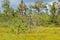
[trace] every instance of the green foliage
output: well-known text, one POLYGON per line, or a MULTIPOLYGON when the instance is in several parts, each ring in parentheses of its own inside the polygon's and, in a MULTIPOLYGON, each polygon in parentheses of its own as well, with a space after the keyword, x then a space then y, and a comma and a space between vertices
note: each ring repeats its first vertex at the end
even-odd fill
POLYGON ((10 26, 11 32, 14 32, 14 25, 12 23, 10 26))
POLYGON ((25 32, 29 29, 28 28, 27 24, 21 24, 21 25, 20 29, 24 32, 25 32))
POLYGON ((57 1, 60 2, 60 0, 57 1))

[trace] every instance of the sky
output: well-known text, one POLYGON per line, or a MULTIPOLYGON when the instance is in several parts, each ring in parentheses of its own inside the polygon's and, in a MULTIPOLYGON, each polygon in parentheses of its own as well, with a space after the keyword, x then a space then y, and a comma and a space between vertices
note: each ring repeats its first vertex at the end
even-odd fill
MULTIPOLYGON (((10 4, 12 8, 13 6, 14 10, 16 10, 18 5, 20 2, 20 0, 10 0, 10 4)), ((32 4, 33 5, 36 0, 24 0, 25 4, 27 4, 27 6, 31 5, 32 4)), ((43 2, 52 3, 50 2, 58 1, 56 0, 43 0, 43 2)), ((3 0, 0 0, 0 11, 2 9, 1 5, 3 0)))

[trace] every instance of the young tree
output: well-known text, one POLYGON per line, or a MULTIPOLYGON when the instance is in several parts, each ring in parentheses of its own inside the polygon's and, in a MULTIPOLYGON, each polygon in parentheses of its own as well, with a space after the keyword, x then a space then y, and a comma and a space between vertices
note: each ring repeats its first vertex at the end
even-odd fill
POLYGON ((31 7, 37 10, 37 13, 38 15, 42 7, 42 1, 37 0, 35 3, 35 5, 31 7))
POLYGON ((52 19, 51 22, 56 23, 57 23, 56 19, 57 17, 56 12, 55 1, 51 7, 51 10, 50 11, 52 15, 52 19))
POLYGON ((10 12, 9 8, 10 10, 10 1, 8 0, 3 0, 2 7, 3 8, 5 13, 6 13, 8 16, 10 12))
POLYGON ((18 8, 20 12, 20 14, 23 14, 21 15, 25 14, 26 16, 27 7, 24 2, 25 1, 21 0, 21 3, 20 3, 18 8))

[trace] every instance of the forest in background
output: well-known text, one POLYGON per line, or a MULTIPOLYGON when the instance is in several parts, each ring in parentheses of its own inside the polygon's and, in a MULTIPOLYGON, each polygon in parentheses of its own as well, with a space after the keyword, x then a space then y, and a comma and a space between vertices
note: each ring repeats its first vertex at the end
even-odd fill
MULTIPOLYGON (((15 31, 13 30, 17 28, 19 34, 20 30, 24 32, 28 31, 29 32, 34 31, 30 29, 35 28, 33 29, 38 30, 36 29, 38 26, 49 27, 60 27, 60 0, 58 0, 58 4, 57 2, 53 2, 53 4, 48 6, 50 6, 50 10, 48 13, 48 9, 46 5, 48 4, 43 4, 42 1, 43 0, 39 1, 37 0, 34 5, 30 5, 29 7, 25 4, 23 0, 21 0, 20 4, 19 4, 17 9, 15 12, 14 10, 10 5, 10 1, 8 0, 3 0, 2 6, 1 7, 5 10, 2 12, 0 12, 0 27, 4 27, 11 28, 12 31, 15 31), (45 10, 45 12, 43 11, 41 10, 45 10), (50 15, 49 13, 50 11, 50 15), (56 8, 56 6, 57 6, 57 7, 56 8)), ((35 32, 36 32, 36 31, 35 30, 35 32)))

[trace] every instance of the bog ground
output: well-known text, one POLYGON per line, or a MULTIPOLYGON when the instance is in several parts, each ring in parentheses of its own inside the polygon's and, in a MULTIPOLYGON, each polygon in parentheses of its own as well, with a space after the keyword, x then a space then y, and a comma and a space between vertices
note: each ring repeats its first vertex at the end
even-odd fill
POLYGON ((23 33, 18 34, 14 33, 11 33, 9 28, 0 28, 0 40, 60 40, 60 27, 38 27, 38 31, 40 32, 36 33, 27 33, 21 34, 23 33))

